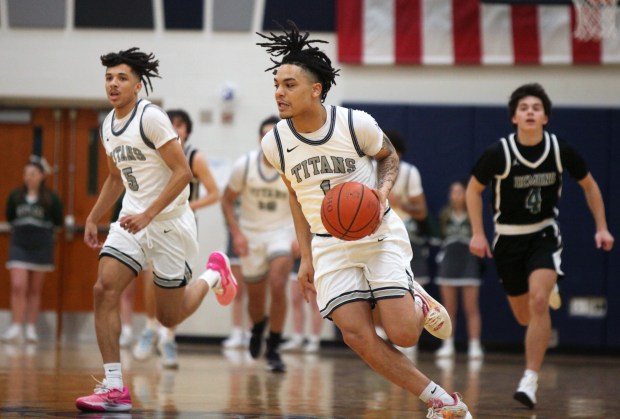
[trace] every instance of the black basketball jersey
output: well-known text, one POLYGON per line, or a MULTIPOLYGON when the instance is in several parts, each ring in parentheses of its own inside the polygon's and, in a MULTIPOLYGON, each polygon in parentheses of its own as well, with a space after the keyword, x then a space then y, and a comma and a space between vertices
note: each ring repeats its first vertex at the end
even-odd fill
POLYGON ((543 141, 537 145, 528 147, 519 144, 514 133, 502 139, 488 150, 476 164, 471 173, 482 183, 486 185, 488 177, 492 175, 492 200, 494 219, 497 226, 505 225, 526 226, 552 221, 558 216, 557 205, 562 191, 563 155, 569 156, 570 163, 569 174, 578 179, 582 179, 588 172, 584 161, 576 152, 565 143, 558 140, 555 135, 544 131, 543 141))

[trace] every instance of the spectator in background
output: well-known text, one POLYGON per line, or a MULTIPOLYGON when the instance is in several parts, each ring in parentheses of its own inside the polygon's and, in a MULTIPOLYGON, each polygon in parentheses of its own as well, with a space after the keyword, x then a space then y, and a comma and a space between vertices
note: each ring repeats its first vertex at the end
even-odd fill
POLYGON ((63 210, 61 201, 57 194, 48 188, 44 182, 48 171, 45 159, 33 156, 23 169, 23 185, 13 190, 10 194, 6 203, 6 219, 11 225, 12 234, 9 246, 9 257, 6 265, 10 272, 11 284, 11 324, 2 339, 7 342, 21 342, 25 339, 29 342, 38 342, 36 327, 44 281, 46 272, 54 271, 54 254, 55 242, 54 231, 63 225, 63 210))
MULTIPOLYGON (((192 131, 193 123, 188 113, 180 108, 166 112, 179 137, 183 151, 192 173, 190 184, 189 206, 194 213, 200 209, 205 208, 218 202, 220 198, 219 190, 204 155, 196 148, 189 144, 189 137, 192 131), (200 189, 202 185, 206 191, 206 195, 200 197, 200 189)), ((156 344, 162 359, 162 366, 166 368, 178 368, 177 346, 175 340, 175 334, 176 328, 168 328, 158 325, 156 318, 156 308, 153 275, 152 269, 143 270, 145 294, 146 325, 141 333, 140 338, 133 350, 134 357, 139 360, 147 359, 154 351, 156 344)), ((123 343, 123 332, 121 338, 121 347, 123 343)), ((132 292, 133 286, 127 289, 132 292)))
POLYGON ((551 336, 551 319, 548 305, 558 306, 557 281, 563 274, 561 267, 562 240, 556 219, 558 215, 557 207, 562 189, 562 174, 565 169, 581 186, 596 225, 594 238, 596 247, 608 251, 613 248, 614 238, 608 230, 603 199, 597 183, 591 174, 582 156, 571 146, 545 130, 551 114, 551 101, 541 84, 533 83, 520 86, 511 95, 508 105, 509 116, 517 131, 489 146, 473 167, 466 193, 467 206, 472 228, 470 251, 478 257, 493 257, 513 314, 519 324, 527 327, 525 342, 525 370, 514 395, 515 399, 530 408, 535 407, 538 377, 551 336), (495 234, 492 253, 484 231, 482 193, 488 183, 492 183, 492 206, 494 214, 495 234))
MULTIPOLYGON (((455 333, 459 293, 461 294, 469 339, 468 356, 472 359, 480 359, 483 355, 480 342, 481 326, 481 320, 478 299, 481 280, 481 264, 482 260, 469 252, 469 242, 471 238, 471 229, 465 201, 465 185, 461 182, 455 182, 450 185, 449 200, 448 205, 442 209, 439 216, 440 232, 442 240, 441 249, 437 256, 438 269, 436 282, 439 287, 443 305, 449 313, 455 333)), ((436 353, 436 357, 453 357, 455 352, 453 336, 443 341, 441 348, 436 353)))

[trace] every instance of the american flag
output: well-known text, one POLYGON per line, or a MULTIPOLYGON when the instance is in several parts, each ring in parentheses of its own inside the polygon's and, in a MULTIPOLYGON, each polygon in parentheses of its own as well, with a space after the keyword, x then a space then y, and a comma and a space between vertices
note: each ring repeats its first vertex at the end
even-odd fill
POLYGON ((498 4, 482 3, 478 0, 337 0, 338 55, 340 62, 356 64, 480 65, 535 65, 558 64, 576 65, 585 64, 620 64, 620 37, 584 42, 575 38, 574 33, 576 18, 573 6, 564 4, 546 5, 520 4, 498 4))

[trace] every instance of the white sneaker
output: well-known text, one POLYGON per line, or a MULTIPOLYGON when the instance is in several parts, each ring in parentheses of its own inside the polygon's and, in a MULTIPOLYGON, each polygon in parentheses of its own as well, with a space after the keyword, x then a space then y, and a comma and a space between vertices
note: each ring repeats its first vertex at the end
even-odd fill
POLYGON ((536 376, 532 375, 524 375, 520 381, 517 389, 514 395, 514 399, 522 403, 531 409, 533 409, 536 403, 536 393, 538 385, 537 382, 538 380, 536 376))
POLYGON ((461 394, 456 392, 451 394, 454 403, 447 404, 438 399, 430 399, 427 404, 429 409, 425 418, 432 419, 438 419, 457 418, 472 419, 472 417, 468 410, 468 408, 462 400, 461 394))
POLYGON ((421 298, 423 304, 422 307, 425 318, 424 328, 434 336, 440 339, 446 339, 452 336, 452 326, 450 318, 444 307, 427 293, 416 281, 413 281, 413 286, 415 294, 421 298))
POLYGON ((444 341, 444 342, 440 348, 435 352, 435 356, 438 358, 447 358, 454 357, 455 353, 455 349, 454 344, 450 342, 444 341))
POLYGON ((239 349, 244 347, 244 335, 243 331, 239 330, 233 330, 228 338, 222 341, 223 348, 228 349, 239 349))
POLYGON ((22 326, 13 322, 4 334, 2 338, 3 341, 9 343, 19 343, 23 342, 24 338, 22 326))
POLYGON ((132 343, 132 336, 131 332, 128 332, 124 330, 121 333, 119 340, 120 348, 124 349, 130 347, 132 343))
POLYGON ((479 359, 483 358, 483 352, 482 348, 480 344, 474 344, 470 343, 469 345, 468 352, 468 358, 471 359, 479 359))
POLYGON ((280 352, 300 352, 303 348, 304 340, 302 336, 298 334, 294 334, 289 340, 287 340, 284 344, 280 345, 280 352))
POLYGON ((25 335, 26 341, 30 343, 34 343, 38 342, 38 336, 34 324, 27 324, 25 328, 25 335))
POLYGON ((248 349, 251 337, 251 332, 249 331, 244 331, 243 334, 242 343, 243 341, 242 346, 244 349, 248 349))
POLYGON ((558 310, 561 307, 562 303, 561 297, 559 293, 559 288, 557 283, 556 283, 549 297, 549 301, 548 303, 550 308, 554 310, 558 310))
POLYGON ((304 347, 304 352, 307 354, 318 353, 320 349, 320 339, 317 337, 310 337, 308 341, 304 347))
POLYGON ((158 349, 162 357, 161 362, 162 367, 169 369, 175 369, 179 367, 178 360, 178 356, 177 345, 174 340, 161 340, 158 346, 158 349))
POLYGON ((133 355, 135 359, 142 361, 148 359, 153 353, 157 343, 158 339, 158 335, 156 331, 145 328, 142 332, 138 341, 134 347, 133 351, 133 355))

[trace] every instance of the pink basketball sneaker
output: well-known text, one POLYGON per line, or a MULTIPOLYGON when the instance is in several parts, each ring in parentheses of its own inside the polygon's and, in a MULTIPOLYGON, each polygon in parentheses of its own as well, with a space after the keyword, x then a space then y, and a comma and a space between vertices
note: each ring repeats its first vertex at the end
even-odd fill
POLYGON ((132 409, 132 403, 128 388, 124 387, 122 391, 118 389, 108 388, 105 378, 102 382, 98 382, 93 394, 76 399, 76 407, 80 410, 87 412, 125 412, 132 409))
POLYGON ((228 257, 223 253, 217 251, 210 254, 206 267, 207 269, 214 270, 220 273, 220 280, 213 286, 213 290, 217 299, 220 304, 225 306, 230 304, 234 299, 238 288, 238 284, 231 271, 230 262, 228 257))

